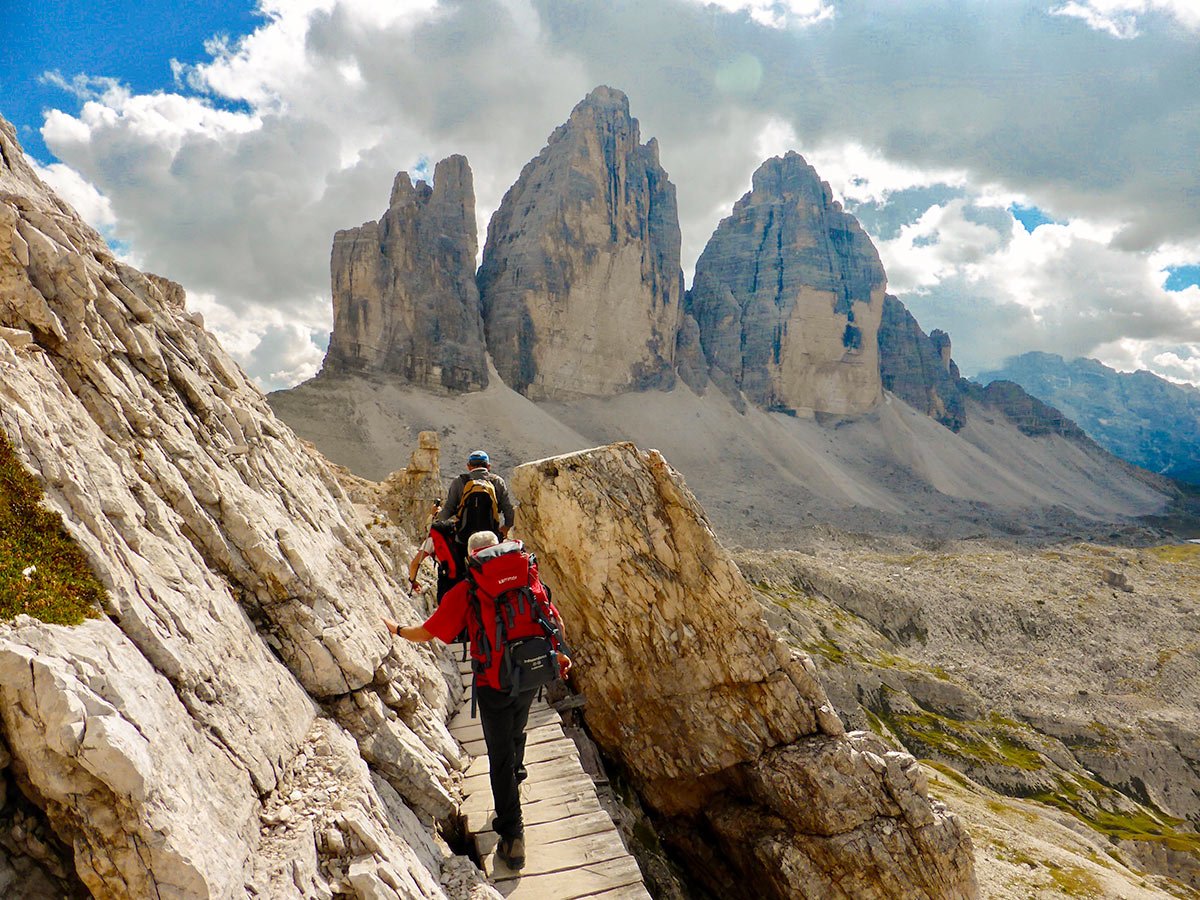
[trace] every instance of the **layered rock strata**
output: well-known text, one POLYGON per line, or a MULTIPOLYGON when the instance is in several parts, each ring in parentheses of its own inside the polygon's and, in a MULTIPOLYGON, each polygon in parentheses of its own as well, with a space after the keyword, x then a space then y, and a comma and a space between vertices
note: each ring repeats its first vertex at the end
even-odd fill
POLYGON ((858 414, 872 407, 881 396, 877 334, 882 313, 886 277, 874 246, 853 217, 843 212, 829 188, 799 154, 791 152, 765 161, 753 175, 752 190, 736 202, 731 215, 721 221, 697 263, 694 283, 687 300, 687 312, 696 320, 704 353, 715 379, 730 383, 761 407, 791 411, 803 409, 836 414, 858 414))
POLYGON ((391 644, 378 617, 412 617, 413 611, 326 464, 274 417, 260 392, 185 309, 180 287, 117 262, 99 236, 41 184, 25 161, 10 125, 0 120, 0 354, 0 427, 108 591, 101 615, 77 627, 51 626, 23 616, 0 624, 0 740, 15 784, 73 850, 76 873, 95 897, 399 896, 443 897, 441 864, 451 856, 419 823, 453 812, 456 772, 467 763, 442 723, 459 694, 429 653, 391 644), (337 774, 319 800, 335 817, 327 834, 289 806, 291 774, 315 757, 329 757, 337 774), (298 865, 271 873, 285 838, 298 865))
POLYGON ((644 454, 628 443, 521 465, 513 476, 513 488, 522 503, 521 534, 539 554, 543 576, 552 584, 578 656, 577 683, 587 697, 586 720, 598 744, 624 764, 642 795, 716 894, 729 897, 969 897, 975 894, 970 840, 954 816, 929 803, 920 769, 909 755, 891 751, 871 734, 845 734, 808 660, 772 637, 744 580, 714 535, 695 498, 656 450, 644 454))
POLYGON ((675 188, 660 165, 656 140, 640 143, 638 121, 630 116, 628 100, 622 92, 599 86, 574 108, 568 121, 553 132, 541 153, 526 166, 491 220, 478 279, 490 352, 505 383, 532 399, 567 399, 580 396, 609 396, 625 391, 670 386, 683 290, 675 188))
POLYGON ((966 423, 965 394, 958 368, 951 358, 951 342, 948 334, 936 329, 927 336, 902 301, 891 295, 885 295, 878 337, 880 373, 883 388, 897 395, 911 406, 957 432, 966 423))
POLYGON ((389 206, 379 221, 335 233, 331 262, 334 326, 324 365, 326 372, 364 371, 394 374, 418 385, 464 391, 485 388, 488 380, 479 298, 475 280, 475 265, 478 246, 472 173, 464 156, 454 155, 436 164, 432 186, 421 180, 414 185, 405 171, 396 175, 389 206))

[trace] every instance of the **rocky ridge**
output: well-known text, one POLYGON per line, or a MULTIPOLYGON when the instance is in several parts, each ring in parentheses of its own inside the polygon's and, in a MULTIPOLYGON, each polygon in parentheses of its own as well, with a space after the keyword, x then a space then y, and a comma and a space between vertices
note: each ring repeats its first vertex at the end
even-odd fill
POLYGON ((1029 393, 1058 408, 1073 419, 1092 439, 1123 460, 1170 477, 1200 485, 1200 391, 1185 385, 1175 385, 1147 371, 1120 373, 1093 359, 1077 358, 1069 361, 1056 354, 1032 352, 1009 359, 1001 369, 979 374, 978 380, 985 383, 1000 379, 1021 385, 1029 393))
POLYGON ((601 747, 620 761, 661 823, 662 831, 716 895, 727 897, 975 897, 970 839, 954 817, 927 800, 925 780, 914 760, 863 731, 847 735, 817 681, 811 661, 772 639, 735 564, 720 546, 694 497, 657 451, 641 452, 625 443, 520 466, 511 483, 521 502, 520 532, 538 555, 576 648, 588 727, 601 747))
POLYGON ((657 142, 640 143, 638 121, 630 116, 628 98, 619 91, 599 86, 580 102, 506 194, 490 224, 478 277, 489 350, 505 383, 532 399, 608 396, 625 391, 669 386, 673 378, 673 363, 683 295, 679 228, 674 186, 659 163, 657 142))
MULTIPOLYGON (((185 308, 179 286, 119 263, 98 236, 41 184, 26 163, 8 122, 0 124, 0 426, 106 587, 108 599, 99 617, 76 627, 48 625, 23 616, 0 625, 0 777, 11 806, 19 789, 74 855, 64 865, 97 897, 160 896, 447 896, 443 881, 464 896, 472 890, 431 825, 455 809, 455 778, 466 759, 442 723, 458 696, 457 678, 429 654, 389 642, 378 617, 412 617, 413 609, 325 463, 275 418, 261 394, 185 308), (303 770, 312 770, 311 785, 292 787, 303 770)), ((20 859, 0 864, 0 873, 26 866, 20 859)))
POLYGON ((435 166, 432 185, 420 180, 414 185, 406 171, 396 175, 388 208, 379 221, 339 232, 334 236, 331 264, 334 327, 323 366, 331 373, 355 371, 395 374, 414 384, 464 391, 485 387, 488 379, 479 296, 475 281, 475 261, 478 247, 472 174, 465 157, 453 155, 435 166))
POLYGON ((687 300, 687 311, 698 324, 699 341, 715 379, 744 393, 753 402, 767 408, 788 411, 802 410, 843 415, 861 413, 876 405, 881 395, 877 334, 882 313, 886 277, 873 244, 852 216, 842 211, 831 190, 798 153, 792 152, 765 161, 753 175, 752 190, 735 203, 732 214, 721 221, 697 262, 695 278, 687 300))

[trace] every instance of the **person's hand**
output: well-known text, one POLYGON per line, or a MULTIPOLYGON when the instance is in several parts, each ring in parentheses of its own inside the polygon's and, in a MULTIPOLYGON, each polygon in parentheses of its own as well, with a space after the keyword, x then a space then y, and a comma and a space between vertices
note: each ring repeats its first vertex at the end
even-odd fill
POLYGON ((557 658, 560 670, 560 677, 565 681, 572 667, 572 661, 569 656, 559 652, 557 658))
POLYGON ((413 593, 419 594, 423 592, 424 588, 419 582, 415 581, 410 581, 410 588, 413 593))
POLYGON ((383 616, 382 620, 389 634, 390 635, 394 636, 398 634, 399 624, 383 616))

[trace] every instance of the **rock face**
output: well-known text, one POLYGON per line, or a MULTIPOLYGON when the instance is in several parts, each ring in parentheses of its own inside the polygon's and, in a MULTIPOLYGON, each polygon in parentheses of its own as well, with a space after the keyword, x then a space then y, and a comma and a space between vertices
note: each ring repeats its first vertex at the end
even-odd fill
POLYGON ((920 769, 909 755, 889 751, 880 740, 864 732, 847 735, 814 676, 812 663, 772 638, 742 576, 714 536, 695 498, 657 452, 642 453, 628 443, 522 465, 513 476, 513 488, 522 502, 521 533, 538 555, 578 655, 578 682, 588 698, 587 721, 598 743, 625 765, 647 804, 665 820, 665 829, 716 895, 726 897, 970 897, 975 895, 970 840, 952 815, 930 806, 920 769))
POLYGON ((532 399, 567 399, 580 396, 608 396, 631 390, 670 386, 683 289, 675 189, 659 163, 657 142, 640 143, 638 122, 630 116, 628 100, 622 92, 599 86, 574 108, 568 121, 553 132, 541 153, 526 166, 491 220, 478 281, 483 304, 488 348, 505 383, 532 399))
POLYGON ((273 416, 262 395, 184 308, 181 288, 116 261, 99 236, 42 185, 28 167, 8 123, 0 119, 0 327, 24 339, 0 339, 0 427, 86 556, 109 597, 100 617, 77 627, 47 625, 24 616, 0 624, 0 740, 13 782, 73 851, 77 875, 95 897, 330 897, 446 896, 439 882, 449 851, 418 823, 453 811, 455 773, 466 763, 442 722, 457 693, 428 653, 391 644, 378 617, 410 617, 413 610, 326 464, 273 416))
POLYGON ((465 157, 454 155, 436 164, 432 186, 421 180, 414 186, 406 172, 396 175, 389 207, 380 220, 335 234, 331 262, 334 327, 324 365, 327 372, 367 371, 395 374, 422 386, 467 391, 485 388, 488 379, 479 298, 474 278, 477 242, 472 174, 465 157))
POLYGON ((1079 358, 1069 361, 1056 354, 1033 352, 1009 359, 1001 370, 979 374, 980 382, 1002 379, 1020 384, 1025 390, 1069 415, 1092 439, 1120 458, 1152 471, 1200 485, 1200 392, 1188 386, 1175 385, 1147 371, 1120 373, 1093 359, 1079 358))
POLYGON ((856 414, 871 408, 881 396, 877 334, 882 313, 886 277, 874 246, 853 217, 843 212, 829 188, 799 154, 793 152, 768 160, 754 173, 752 190, 736 202, 731 216, 721 221, 697 263, 687 311, 697 321, 704 353, 716 380, 730 382, 755 403, 770 409, 856 414))
POLYGON ((936 329, 927 336, 901 301, 891 295, 885 295, 878 337, 880 372, 883 388, 892 392, 916 409, 935 419, 957 433, 966 422, 964 390, 958 368, 951 358, 951 342, 948 334, 936 329))

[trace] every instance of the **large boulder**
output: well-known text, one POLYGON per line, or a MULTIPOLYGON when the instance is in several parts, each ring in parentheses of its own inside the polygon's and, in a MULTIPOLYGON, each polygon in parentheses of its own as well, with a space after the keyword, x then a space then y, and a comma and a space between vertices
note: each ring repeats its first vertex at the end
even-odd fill
POLYGON ((587 699, 586 719, 600 746, 620 760, 645 800, 718 895, 732 897, 960 898, 975 894, 971 841, 956 818, 928 801, 922 772, 910 755, 893 752, 868 733, 845 734, 807 657, 795 656, 771 634, 738 568, 717 541, 695 497, 657 451, 642 452, 627 442, 532 463, 517 468, 511 484, 521 503, 520 532, 538 556, 577 653, 576 681, 587 699))
POLYGON ((719 224, 698 261, 686 311, 698 322, 701 344, 715 380, 741 390, 751 402, 770 409, 847 415, 867 411, 881 398, 877 338, 887 279, 875 248, 859 224, 834 201, 831 190, 797 152, 790 152, 765 161, 753 175, 752 188, 719 224))
POLYGON ((618 90, 599 86, 580 102, 506 194, 489 226, 479 278, 489 349, 504 383, 533 399, 567 399, 580 396, 609 396, 630 390, 670 386, 683 291, 676 190, 659 163, 657 142, 640 143, 638 121, 630 116, 628 98, 618 90))
POLYGON ((474 276, 478 245, 472 173, 465 157, 456 154, 436 164, 432 186, 421 180, 414 185, 406 171, 396 176, 388 209, 378 221, 335 233, 331 261, 334 326, 323 370, 332 373, 357 371, 391 373, 418 385, 464 391, 486 388, 488 380, 479 298, 474 276))

